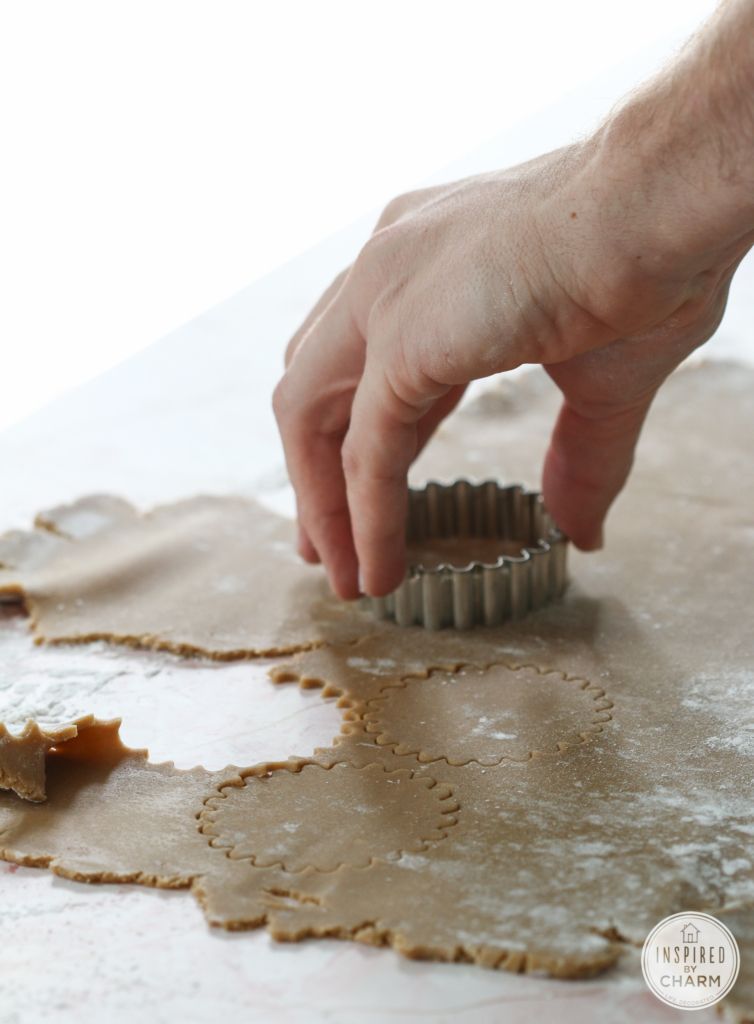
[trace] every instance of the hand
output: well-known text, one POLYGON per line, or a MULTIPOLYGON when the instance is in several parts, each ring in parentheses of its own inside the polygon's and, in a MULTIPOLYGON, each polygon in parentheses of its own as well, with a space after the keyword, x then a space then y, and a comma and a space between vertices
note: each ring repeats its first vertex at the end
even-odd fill
MULTIPOLYGON (((624 109, 594 138, 518 167, 399 197, 387 207, 372 237, 351 267, 332 284, 288 347, 286 373, 275 391, 274 406, 299 507, 299 552, 309 561, 323 560, 334 591, 345 598, 389 593, 405 574, 404 526, 408 468, 441 419, 456 405, 469 381, 529 363, 542 363, 563 392, 564 400, 545 461, 543 485, 546 507, 577 546, 588 551, 602 544, 602 521, 630 471, 636 441, 653 397, 666 376, 716 329, 722 315, 732 274, 754 238, 754 220, 736 219, 729 194, 706 190, 707 206, 695 216, 661 145, 654 163, 629 143, 635 104, 624 109), (652 202, 635 198, 642 188, 656 202, 667 202, 659 219, 652 202)), ((696 175, 701 182, 710 169, 700 163, 696 175)))

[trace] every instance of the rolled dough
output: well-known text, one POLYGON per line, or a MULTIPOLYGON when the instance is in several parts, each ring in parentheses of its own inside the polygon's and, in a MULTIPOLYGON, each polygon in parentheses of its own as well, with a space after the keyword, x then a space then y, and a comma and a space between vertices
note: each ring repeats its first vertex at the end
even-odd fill
POLYGON ((329 590, 322 568, 306 565, 295 553, 295 525, 243 498, 199 497, 159 508, 143 516, 121 499, 105 496, 89 496, 73 504, 39 514, 33 532, 17 531, 0 539, 0 600, 24 600, 39 640, 54 643, 98 640, 167 650, 182 655, 203 655, 222 660, 289 653, 322 643, 354 639, 373 628, 371 616, 355 605, 337 600, 329 590))
MULTIPOLYGON (((566 978, 605 970, 627 944, 638 945, 661 917, 686 908, 730 915, 747 955, 754 956, 754 826, 750 804, 754 777, 754 674, 750 622, 754 544, 754 372, 715 364, 677 372, 659 395, 639 449, 634 476, 611 516, 604 552, 572 557, 573 582, 564 600, 498 629, 435 633, 386 625, 357 641, 307 650, 275 669, 275 680, 320 687, 343 707, 343 732, 330 749, 238 770, 178 772, 127 750, 113 760, 69 761, 52 752, 47 757, 48 800, 37 805, 0 792, 0 846, 5 859, 44 865, 71 878, 192 887, 211 923, 231 929, 266 925, 279 940, 328 935, 391 946, 410 956, 428 956, 520 971, 538 969, 566 978), (445 801, 458 810, 435 816, 445 801), (332 814, 348 822, 334 829, 332 814)), ((518 401, 460 413, 443 427, 416 466, 414 481, 463 473, 484 478, 505 458, 511 479, 535 479, 558 397, 541 382, 518 401)), ((739 1016, 752 1012, 750 977, 745 972, 729 1003, 739 1016)))
POLYGON ((216 856, 196 824, 205 799, 221 785, 240 780, 234 767, 212 773, 200 768, 180 772, 170 763, 155 765, 148 762, 146 750, 133 750, 123 745, 118 734, 119 723, 92 720, 73 737, 59 744, 47 756, 46 802, 30 803, 11 793, 0 793, 0 854, 3 859, 30 866, 50 868, 54 873, 74 880, 93 882, 132 882, 152 886, 175 888, 190 886, 192 879, 206 871, 216 856))

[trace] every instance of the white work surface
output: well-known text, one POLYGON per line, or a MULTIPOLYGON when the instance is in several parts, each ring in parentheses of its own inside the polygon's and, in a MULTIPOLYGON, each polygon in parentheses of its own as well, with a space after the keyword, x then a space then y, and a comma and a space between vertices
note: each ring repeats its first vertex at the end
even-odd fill
MULTIPOLYGON (((568 982, 482 970, 476 966, 411 962, 391 951, 326 940, 279 946, 265 932, 227 933, 207 926, 197 902, 186 892, 168 892, 123 885, 87 886, 8 864, 0 866, 0 1024, 127 1022, 217 1021, 286 1024, 446 1021, 461 1024, 537 1021, 625 1024, 681 1021, 683 1014, 662 1005, 647 990, 638 971, 637 951, 628 952, 617 969, 592 981, 568 982)), ((354 257, 374 219, 367 217, 95 380, 71 393, 0 436, 0 530, 29 526, 36 511, 95 491, 124 495, 142 509, 201 492, 255 494, 282 512, 292 505, 269 401, 287 339, 330 279, 354 257)), ((179 767, 247 765, 328 744, 339 729, 339 712, 317 692, 269 683, 266 663, 214 664, 98 645, 66 648, 34 647, 23 617, 0 616, 0 718, 14 728, 30 717, 57 723, 85 713, 123 718, 122 734, 129 744, 149 748, 153 761, 174 760, 179 767)), ((588 126, 655 61, 652 50, 443 171, 438 181, 516 162, 563 143, 588 126)), ((754 361, 746 330, 754 312, 754 264, 750 260, 740 271, 725 322, 706 354, 754 361)), ((695 1014, 695 1024, 719 1020, 712 1010, 695 1014)))

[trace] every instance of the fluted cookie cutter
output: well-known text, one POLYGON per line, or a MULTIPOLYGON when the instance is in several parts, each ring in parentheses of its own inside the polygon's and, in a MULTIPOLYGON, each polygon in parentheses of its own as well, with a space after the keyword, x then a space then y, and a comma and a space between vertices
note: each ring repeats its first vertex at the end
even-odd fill
POLYGON ((521 545, 520 555, 503 554, 493 563, 473 562, 461 568, 445 563, 427 569, 418 561, 410 562, 404 582, 388 596, 369 599, 375 619, 393 619, 401 626, 419 624, 432 631, 447 627, 466 630, 477 624, 496 626, 508 619, 517 619, 563 593, 566 583, 567 540, 544 507, 541 494, 518 485, 502 486, 493 480, 475 484, 461 478, 450 485, 430 481, 423 490, 410 489, 406 521, 406 541, 409 546, 434 539, 473 538, 513 541, 521 545))

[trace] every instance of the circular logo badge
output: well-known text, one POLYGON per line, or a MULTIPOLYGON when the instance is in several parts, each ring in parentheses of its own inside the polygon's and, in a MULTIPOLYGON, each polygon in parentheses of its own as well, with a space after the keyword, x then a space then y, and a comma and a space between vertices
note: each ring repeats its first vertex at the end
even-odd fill
POLYGON ((693 912, 672 915, 659 923, 646 938, 642 953, 642 970, 646 983, 655 995, 668 1005, 682 1009, 693 1010, 714 1005, 729 992, 737 978, 740 964, 739 950, 735 938, 726 926, 709 914, 693 912))

